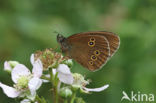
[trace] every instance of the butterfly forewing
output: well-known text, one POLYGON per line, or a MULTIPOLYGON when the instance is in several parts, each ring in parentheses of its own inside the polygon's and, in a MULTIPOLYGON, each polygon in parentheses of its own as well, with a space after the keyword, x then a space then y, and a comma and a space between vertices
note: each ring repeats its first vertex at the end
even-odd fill
POLYGON ((72 35, 71 38, 74 38, 72 37, 76 38, 80 36, 81 35, 97 35, 104 36, 108 41, 110 49, 110 57, 114 55, 114 54, 118 49, 120 45, 120 40, 119 36, 111 32, 101 31, 98 31, 94 32, 85 32, 72 35))

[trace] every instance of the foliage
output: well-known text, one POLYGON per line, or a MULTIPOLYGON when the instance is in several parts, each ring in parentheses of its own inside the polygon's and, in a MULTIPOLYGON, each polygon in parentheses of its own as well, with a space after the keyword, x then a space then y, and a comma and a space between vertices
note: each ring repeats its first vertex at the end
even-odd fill
MULTIPOLYGON (((68 0, 64 1, 60 0, 1 0, 0 3, 0 81, 4 82, 5 84, 9 82, 11 85, 12 81, 8 77, 7 73, 3 72, 3 64, 5 60, 15 60, 27 65, 31 69, 31 65, 29 62, 29 58, 30 54, 37 50, 39 50, 51 47, 53 48, 57 47, 56 35, 55 31, 67 36, 71 35, 75 33, 87 31, 111 31, 116 33, 120 36, 121 40, 121 45, 118 52, 114 55, 112 59, 99 71, 92 73, 85 69, 81 66, 75 62, 72 68, 72 72, 78 72, 93 80, 90 87, 95 87, 99 86, 105 82, 112 86, 105 92, 97 93, 87 96, 82 95, 84 99, 89 103, 99 103, 102 101, 109 103, 119 103, 122 95, 123 90, 129 92, 133 90, 142 92, 147 93, 151 92, 156 94, 155 82, 156 74, 155 64, 156 58, 156 50, 155 46, 156 42, 155 36, 156 32, 156 12, 156 1, 154 0, 87 0, 68 0)), ((50 87, 48 84, 45 84, 38 93, 43 95, 46 99, 51 100, 50 92, 44 90, 45 88, 50 87)), ((8 102, 15 103, 13 100, 8 98, 3 94, 0 88, 0 94, 1 100, 0 102, 4 103, 8 102)), ((57 49, 58 51, 61 49, 57 49)))

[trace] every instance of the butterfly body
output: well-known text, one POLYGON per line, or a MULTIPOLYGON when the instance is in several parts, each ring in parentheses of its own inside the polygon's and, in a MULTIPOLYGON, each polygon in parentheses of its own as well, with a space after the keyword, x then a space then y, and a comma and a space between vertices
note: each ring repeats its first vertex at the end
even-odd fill
POLYGON ((63 52, 68 56, 73 59, 75 60, 83 66, 91 71, 94 71, 100 69, 108 60, 116 51, 119 47, 119 45, 120 41, 118 36, 113 33, 109 32, 83 32, 85 33, 81 33, 75 34, 66 38, 61 35, 58 35, 57 37, 57 41, 60 43, 62 51, 63 52))

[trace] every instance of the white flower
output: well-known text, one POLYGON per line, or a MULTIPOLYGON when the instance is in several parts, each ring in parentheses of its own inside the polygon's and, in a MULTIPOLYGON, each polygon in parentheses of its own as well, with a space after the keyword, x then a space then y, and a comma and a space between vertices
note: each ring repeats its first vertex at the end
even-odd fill
POLYGON ((87 85, 88 83, 89 85, 89 81, 84 79, 84 78, 81 74, 75 73, 73 73, 74 80, 72 86, 74 90, 76 90, 80 88, 81 90, 82 88, 82 87, 87 85))
MULTIPOLYGON (((63 64, 60 64, 57 69, 54 69, 53 67, 52 72, 55 77, 56 73, 58 73, 58 77, 60 81, 66 84, 72 84, 74 79, 73 78, 71 71, 70 73, 70 69, 67 65, 63 64)), ((45 76, 47 77, 51 78, 50 77, 49 73, 48 75, 45 76)), ((46 82, 47 82, 47 81, 46 80, 46 82)))
MULTIPOLYGON (((32 73, 30 71, 25 65, 21 64, 17 64, 12 71, 11 74, 12 79, 15 84, 14 87, 11 87, 4 84, 0 83, 0 87, 2 88, 4 92, 8 97, 15 98, 22 95, 25 90, 29 89, 32 96, 33 98, 35 94, 36 96, 36 90, 41 86, 42 82, 42 80, 40 78, 42 74, 43 68, 41 61, 39 59, 33 62, 33 66, 32 73)), ((30 95, 29 96, 30 98, 30 95)))
POLYGON ((110 86, 108 84, 103 86, 99 88, 90 88, 84 87, 89 84, 89 81, 85 80, 83 76, 81 74, 75 73, 73 74, 74 80, 74 81, 72 85, 73 89, 75 90, 79 89, 83 92, 85 93, 94 92, 99 92, 104 90, 108 88, 110 86))
POLYGON ((53 71, 54 76, 55 75, 57 71, 58 73, 58 77, 60 81, 66 84, 72 84, 74 79, 73 80, 72 72, 71 74, 70 69, 67 65, 63 64, 59 64, 58 68, 56 69, 52 69, 53 71))
MULTIPOLYGON (((70 59, 66 61, 65 64, 59 64, 57 68, 53 68, 52 70, 54 77, 56 73, 58 73, 58 77, 60 81, 66 84, 72 84, 73 82, 73 77, 71 71, 70 73, 70 68, 66 65, 70 65, 71 67, 72 63, 72 60, 70 59)), ((35 61, 35 59, 34 54, 32 54, 30 60, 33 65, 35 61)), ((47 77, 50 77, 49 73, 48 75, 44 75, 47 77)), ((43 80, 43 82, 49 82, 47 80, 43 80)))

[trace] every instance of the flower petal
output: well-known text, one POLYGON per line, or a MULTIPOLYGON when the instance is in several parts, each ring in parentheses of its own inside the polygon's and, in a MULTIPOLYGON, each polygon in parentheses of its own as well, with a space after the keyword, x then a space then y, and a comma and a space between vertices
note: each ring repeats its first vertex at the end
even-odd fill
POLYGON ((52 69, 53 76, 54 75, 56 75, 56 71, 57 73, 56 69, 52 69))
POLYGON ((20 102, 21 103, 30 103, 32 102, 28 99, 25 99, 20 102))
POLYGON ((0 81, 0 86, 3 90, 3 91, 7 96, 11 98, 15 98, 19 96, 20 92, 18 91, 14 88, 1 83, 0 81))
POLYGON ((7 62, 9 61, 5 61, 4 64, 4 70, 6 71, 10 71, 11 73, 12 69, 9 63, 7 62))
POLYGON ((66 84, 72 84, 74 79, 73 78, 72 74, 66 74, 59 72, 58 73, 58 77, 60 81, 66 84))
POLYGON ((42 82, 42 80, 36 77, 33 78, 29 81, 28 86, 31 92, 31 95, 35 95, 37 89, 41 86, 42 82))
POLYGON ((64 83, 67 84, 72 84, 74 79, 73 78, 72 74, 71 74, 70 69, 67 65, 63 64, 60 64, 57 69, 58 75, 59 80, 64 83))
POLYGON ((21 76, 26 76, 31 74, 30 71, 25 65, 21 64, 17 64, 14 69, 13 69, 11 73, 12 79, 14 82, 15 83, 17 83, 17 81, 20 77, 21 76))
POLYGON ((62 73, 65 74, 71 74, 70 69, 67 65, 63 64, 60 64, 57 69, 57 71, 62 73))
POLYGON ((38 59, 34 62, 32 72, 35 78, 36 77, 41 77, 42 76, 43 68, 42 61, 41 63, 40 59, 38 59))
POLYGON ((94 89, 83 87, 84 90, 90 92, 90 91, 93 92, 99 92, 104 90, 108 88, 109 87, 108 83, 107 85, 105 85, 99 88, 92 88, 94 89))
POLYGON ((31 54, 30 60, 32 65, 33 65, 35 61, 34 57, 35 59, 34 54, 31 54))

